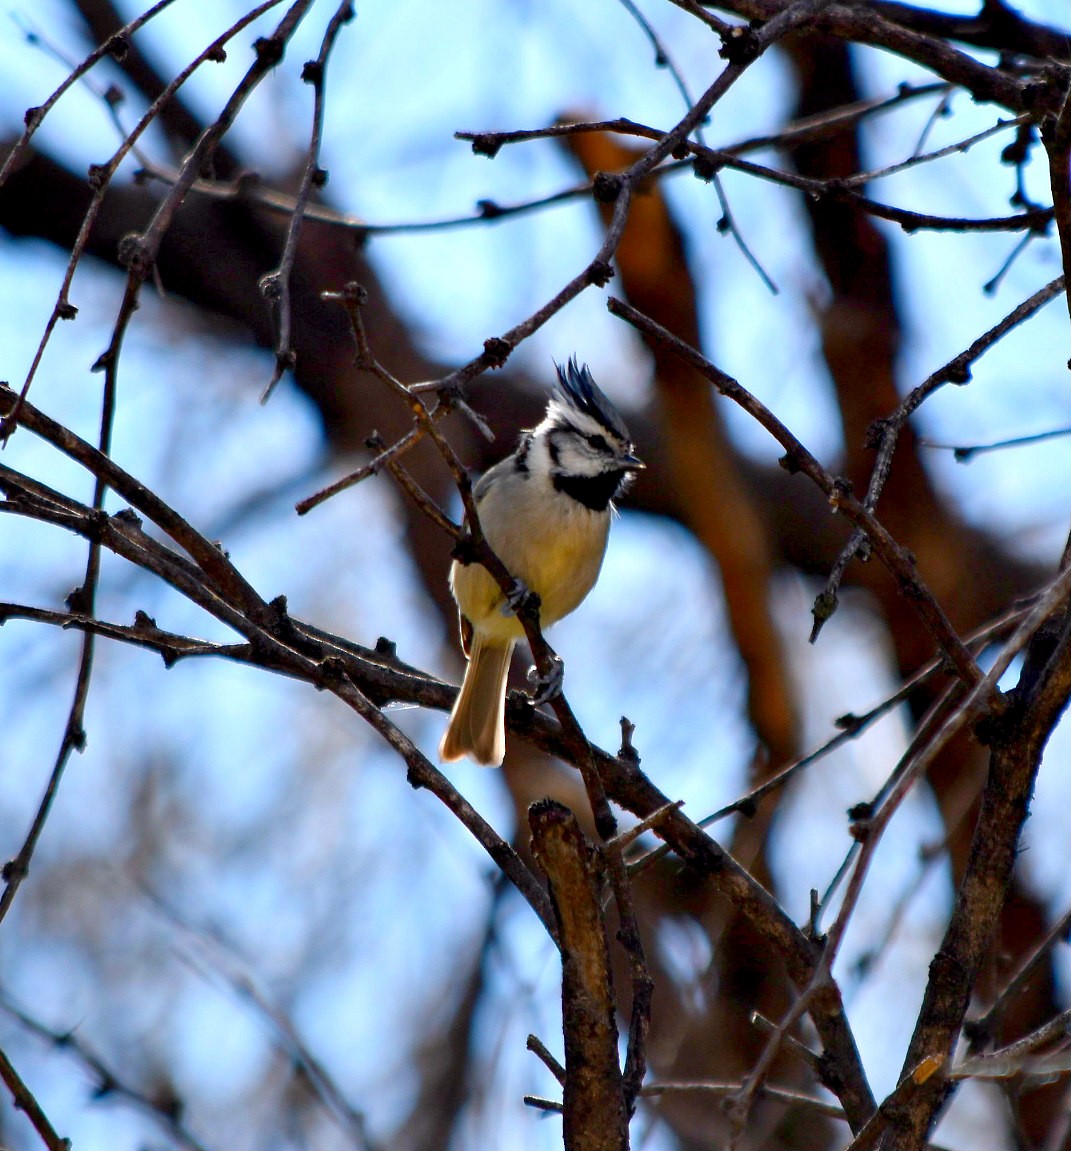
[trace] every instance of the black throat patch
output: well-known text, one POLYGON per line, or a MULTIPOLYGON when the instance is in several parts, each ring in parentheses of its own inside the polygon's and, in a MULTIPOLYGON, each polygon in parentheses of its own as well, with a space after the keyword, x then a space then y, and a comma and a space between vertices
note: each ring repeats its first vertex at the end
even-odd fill
POLYGON ((623 470, 614 470, 590 477, 573 476, 557 474, 552 477, 555 489, 566 494, 593 511, 605 511, 623 483, 627 473, 623 470))

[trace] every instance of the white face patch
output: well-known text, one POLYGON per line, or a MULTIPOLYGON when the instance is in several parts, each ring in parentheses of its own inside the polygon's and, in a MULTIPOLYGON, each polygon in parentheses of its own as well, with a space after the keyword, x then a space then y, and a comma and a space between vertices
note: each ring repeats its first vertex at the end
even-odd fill
POLYGON ((621 470, 620 458, 629 451, 629 446, 597 420, 555 399, 548 405, 547 416, 535 430, 536 440, 545 442, 552 474, 561 474, 581 477, 596 476, 609 471, 621 470))
POLYGON ((570 429, 557 429, 548 436, 548 448, 551 454, 552 474, 561 474, 581 477, 594 476, 616 468, 614 452, 610 447, 602 448, 570 429))

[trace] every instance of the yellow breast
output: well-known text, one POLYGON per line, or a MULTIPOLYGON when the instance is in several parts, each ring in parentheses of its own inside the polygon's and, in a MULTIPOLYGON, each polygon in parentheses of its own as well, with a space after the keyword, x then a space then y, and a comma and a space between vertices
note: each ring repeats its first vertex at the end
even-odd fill
MULTIPOLYGON (((594 511, 569 498, 540 498, 534 482, 515 485, 506 498, 497 485, 488 492, 477 509, 489 544, 511 573, 541 598, 541 626, 546 628, 574 610, 590 591, 598 577, 606 547, 610 521, 609 511, 594 511)), ((524 631, 506 605, 500 589, 487 571, 478 564, 462 565, 455 562, 451 570, 451 588, 462 612, 483 635, 504 641, 521 637, 524 631)))

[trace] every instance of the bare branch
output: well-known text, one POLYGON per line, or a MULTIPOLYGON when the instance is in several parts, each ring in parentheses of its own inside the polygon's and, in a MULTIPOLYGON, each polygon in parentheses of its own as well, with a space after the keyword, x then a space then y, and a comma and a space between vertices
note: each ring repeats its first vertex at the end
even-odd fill
POLYGON ((68 1138, 60 1138, 35 1097, 19 1076, 16 1070, 4 1052, 0 1049, 0 1078, 10 1093, 15 1109, 24 1112, 48 1151, 70 1151, 71 1144, 68 1138))

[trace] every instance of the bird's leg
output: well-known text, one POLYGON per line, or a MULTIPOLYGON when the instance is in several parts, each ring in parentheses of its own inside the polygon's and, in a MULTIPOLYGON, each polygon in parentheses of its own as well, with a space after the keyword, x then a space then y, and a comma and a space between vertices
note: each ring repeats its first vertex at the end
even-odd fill
MULTIPOLYGON (((535 665, 529 669, 527 677, 535 690, 530 700, 532 707, 538 707, 549 702, 561 694, 564 675, 564 662, 547 646, 549 669, 547 675, 543 676, 535 665)), ((526 619, 538 627, 541 602, 538 594, 532 591, 519 579, 514 579, 506 595, 506 605, 522 622, 526 619)))
POLYGON ((527 674, 528 681, 533 685, 534 693, 530 700, 533 707, 540 707, 562 694, 564 675, 564 663, 558 655, 551 651, 550 656, 551 661, 546 677, 540 674, 538 668, 534 666, 530 668, 527 674))
POLYGON ((506 603, 510 611, 519 617, 528 612, 537 613, 541 605, 540 597, 526 586, 520 579, 514 578, 506 594, 506 603))

